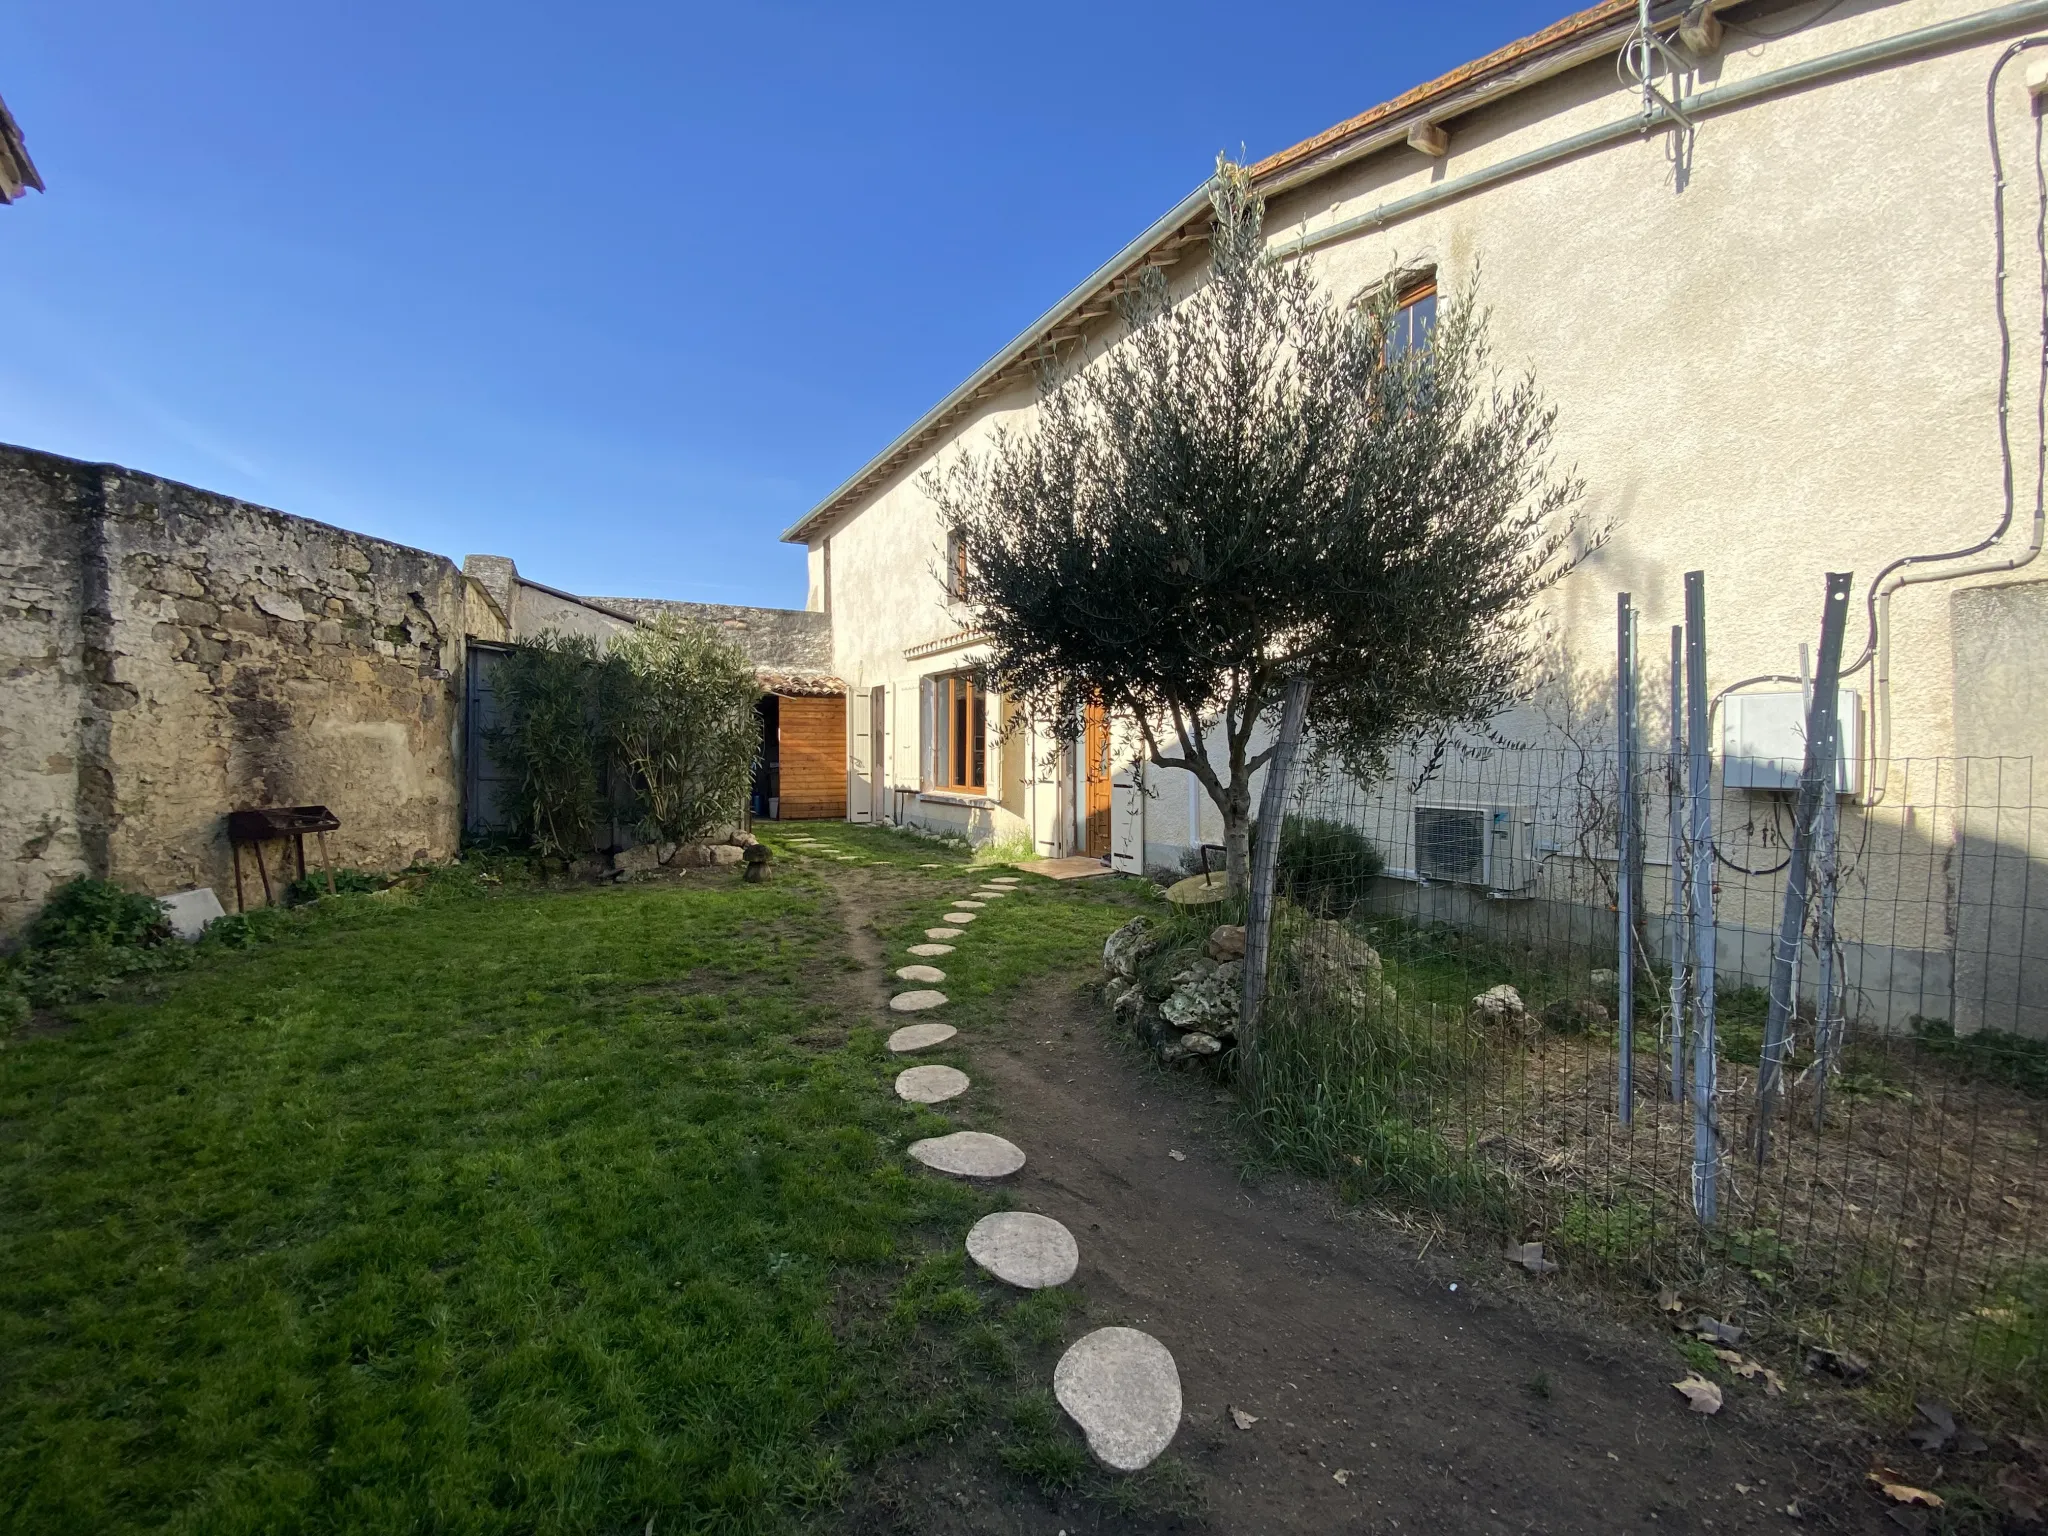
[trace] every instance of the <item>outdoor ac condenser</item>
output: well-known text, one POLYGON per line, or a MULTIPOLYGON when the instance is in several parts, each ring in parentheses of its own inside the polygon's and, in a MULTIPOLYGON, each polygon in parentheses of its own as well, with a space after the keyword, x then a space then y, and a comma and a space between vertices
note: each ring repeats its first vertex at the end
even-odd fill
POLYGON ((1495 804, 1454 803, 1414 806, 1415 868, 1420 880, 1467 884, 1493 891, 1519 891, 1534 880, 1534 814, 1531 807, 1495 804))

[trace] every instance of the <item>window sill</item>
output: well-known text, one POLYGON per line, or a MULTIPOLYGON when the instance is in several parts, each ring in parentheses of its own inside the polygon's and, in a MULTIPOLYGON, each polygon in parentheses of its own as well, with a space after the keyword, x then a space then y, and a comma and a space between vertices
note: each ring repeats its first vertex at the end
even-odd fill
POLYGON ((922 803, 944 804, 971 807, 979 807, 995 803, 992 797, 985 793, 968 791, 924 790, 919 793, 918 800, 922 803))

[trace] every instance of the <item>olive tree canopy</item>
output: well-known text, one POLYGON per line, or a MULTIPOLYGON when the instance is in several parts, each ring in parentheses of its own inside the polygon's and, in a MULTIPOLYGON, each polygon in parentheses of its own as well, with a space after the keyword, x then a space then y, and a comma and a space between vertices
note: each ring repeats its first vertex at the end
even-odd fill
POLYGON ((1525 692, 1531 672, 1530 601, 1567 571, 1581 546, 1575 480, 1552 469, 1553 415, 1530 376, 1503 377, 1488 351, 1486 318, 1469 289, 1450 298, 1425 346, 1396 343, 1397 295, 1391 282, 1373 300, 1345 306, 1320 289, 1307 262, 1267 250, 1263 206, 1244 168, 1219 160, 1208 278, 1178 298, 1154 269, 1120 301, 1121 332, 1096 353, 1042 375, 1036 420, 924 477, 924 488, 971 550, 973 622, 991 639, 991 680, 1032 715, 1067 736, 1093 701, 1137 723, 1151 765, 1194 773, 1222 814, 1232 886, 1247 885, 1252 776, 1280 750, 1280 708, 1287 694, 1316 748, 1369 775, 1397 742, 1419 731, 1482 724, 1525 692))

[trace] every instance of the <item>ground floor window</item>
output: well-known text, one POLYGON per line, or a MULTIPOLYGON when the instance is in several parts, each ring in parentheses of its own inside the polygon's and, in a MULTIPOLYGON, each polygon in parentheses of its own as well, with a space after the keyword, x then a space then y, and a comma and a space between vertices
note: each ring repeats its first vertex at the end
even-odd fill
POLYGON ((988 793, 988 692, 974 672, 958 672, 927 679, 929 788, 947 792, 979 795, 988 793))

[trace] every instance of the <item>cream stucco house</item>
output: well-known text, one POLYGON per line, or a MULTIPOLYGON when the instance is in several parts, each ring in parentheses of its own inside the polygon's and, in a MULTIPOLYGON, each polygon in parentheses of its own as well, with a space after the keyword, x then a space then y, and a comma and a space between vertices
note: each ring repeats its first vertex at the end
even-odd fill
MULTIPOLYGON (((1568 665, 1593 681, 1613 672, 1616 591, 1634 593, 1653 660, 1680 613, 1682 572, 1704 569, 1712 606, 1710 688, 1798 672, 1798 645, 1815 637, 1823 571, 1857 572, 1858 613, 1870 579, 1899 557, 1970 549, 2001 523, 2000 349, 1986 84, 2009 44, 2048 24, 2048 3, 1906 0, 1651 4, 1653 93, 1641 87, 1640 0, 1608 0, 1256 165, 1273 239, 1345 297, 1393 283, 1416 306, 1477 277, 1504 363, 1532 368, 1560 412, 1559 439, 1611 541, 1557 592, 1549 615, 1568 665)), ((949 592, 955 551, 918 482, 925 471, 1032 413, 1036 360, 1113 343, 1112 296, 1148 264, 1178 283, 1200 280, 1208 202, 1199 189, 1097 270, 786 532, 809 549, 809 606, 830 614, 833 673, 847 681, 850 816, 1029 839, 1043 853, 1102 852, 1126 868, 1170 862, 1219 828, 1182 773, 1141 791, 1100 732, 1088 751, 1001 730, 1003 706, 976 693, 977 640, 949 592)), ((1915 566, 1888 606, 1888 676, 1873 659, 1852 681, 1862 789, 1846 808, 1862 836, 1961 848, 1972 831, 1951 776, 1938 811, 1907 784, 1917 764, 2048 759, 2048 714, 2034 705, 2034 677, 2048 677, 2048 587, 2031 572, 2041 278, 2034 249, 2036 125, 2028 68, 2046 49, 2003 68, 1994 108, 2008 175, 2006 251, 2018 505, 2001 541, 1971 558, 1915 566)), ((1957 882, 1923 900, 1912 963, 1942 970, 1927 988, 1960 992, 1957 882)), ((2005 769, 1995 836, 2031 849, 2031 794, 2005 769)))

